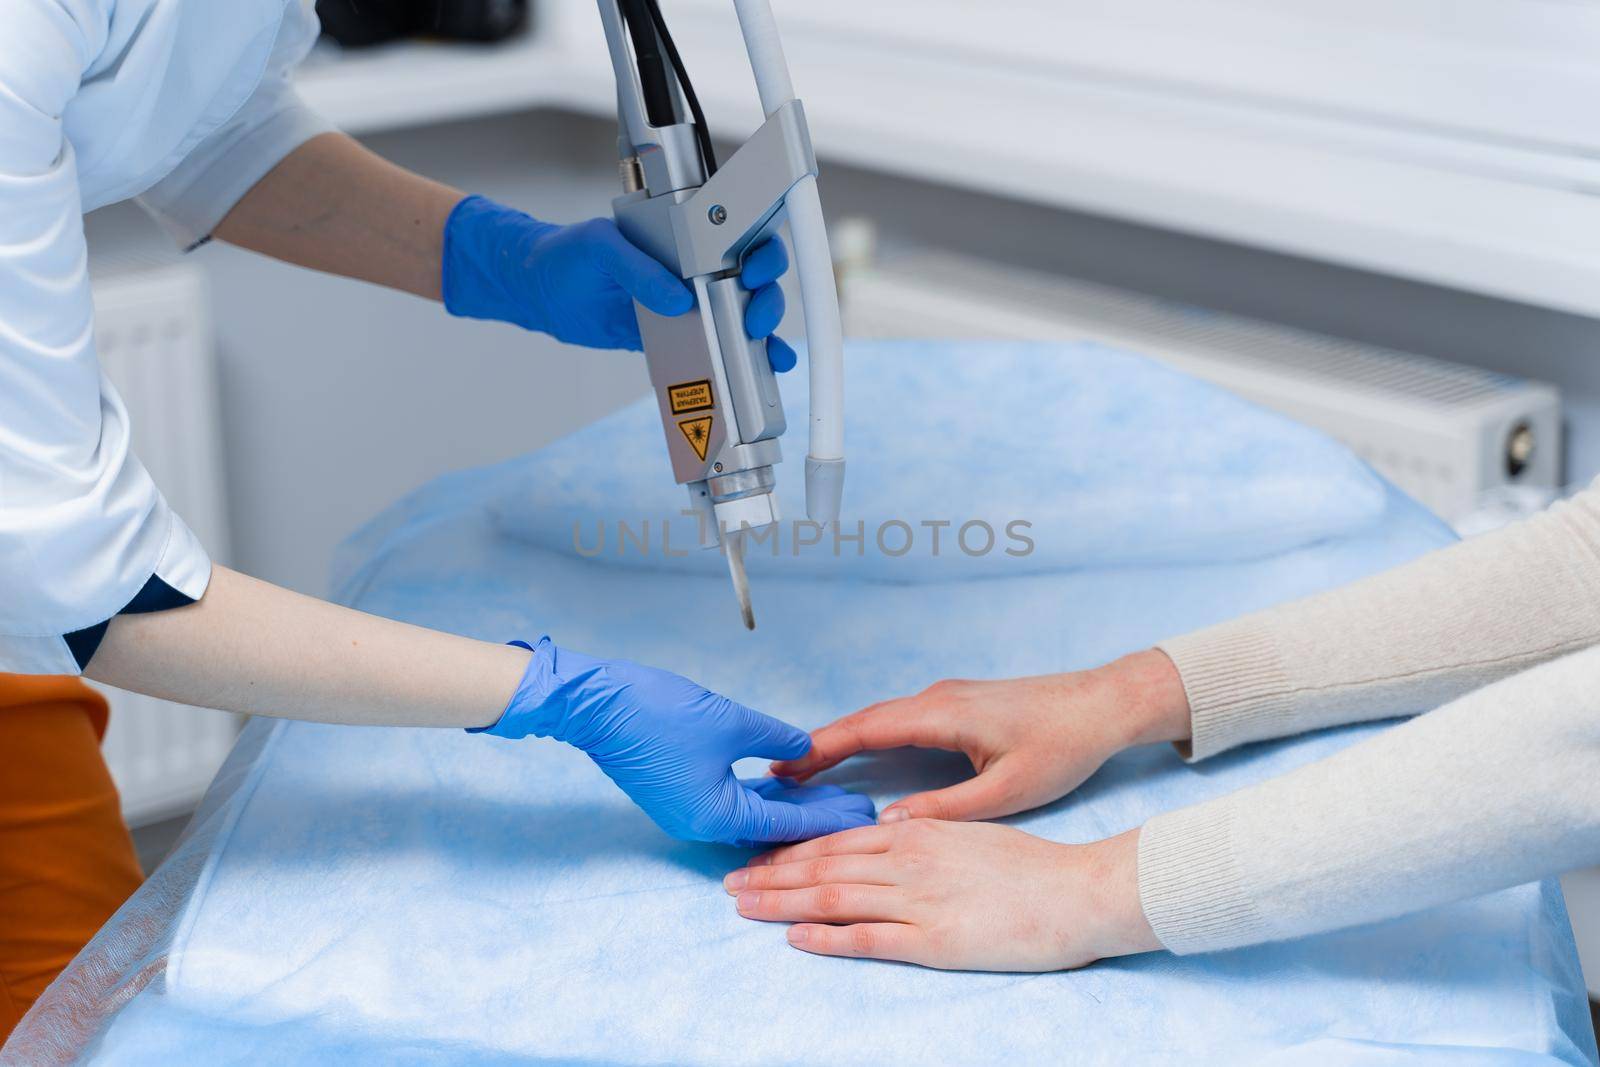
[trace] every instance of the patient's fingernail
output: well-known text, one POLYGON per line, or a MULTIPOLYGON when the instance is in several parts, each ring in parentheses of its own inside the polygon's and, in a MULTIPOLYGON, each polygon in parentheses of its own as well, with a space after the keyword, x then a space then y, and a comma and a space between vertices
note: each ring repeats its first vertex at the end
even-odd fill
POLYGON ((730 873, 724 879, 724 885, 726 890, 731 893, 736 893, 745 887, 749 879, 748 871, 741 869, 730 873))
POLYGON ((758 906, 760 898, 760 892, 746 892, 738 895, 736 903, 737 909, 742 912, 752 911, 758 906))
POLYGON ((791 926, 787 933, 788 941, 792 944, 799 944, 803 943, 808 939, 809 933, 809 928, 802 926, 791 926))
POLYGON ((905 808, 895 807, 890 807, 881 813, 879 819, 880 823, 891 823, 901 821, 909 818, 909 813, 905 808))

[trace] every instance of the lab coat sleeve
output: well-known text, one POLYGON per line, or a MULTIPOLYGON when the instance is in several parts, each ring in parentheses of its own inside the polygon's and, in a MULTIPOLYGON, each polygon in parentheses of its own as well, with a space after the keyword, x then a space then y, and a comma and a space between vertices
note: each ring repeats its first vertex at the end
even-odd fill
POLYGON ((92 305, 75 156, 61 119, 88 58, 85 38, 69 5, 30 1, 7 4, 0 41, 0 672, 74 674, 82 668, 67 635, 93 632, 152 587, 181 602, 200 598, 210 577, 210 560, 188 527, 173 513, 130 448, 127 412, 101 371, 94 347, 92 305))
POLYGON ((1143 826, 1139 844, 1139 890, 1146 916, 1163 944, 1177 953, 1210 951, 1311 934, 1389 918, 1600 862, 1600 648, 1592 648, 1534 667, 1285 775, 1221 798, 1156 817, 1143 826))
POLYGON ((137 199, 186 250, 201 244, 244 195, 294 150, 315 136, 336 130, 333 125, 302 102, 289 80, 293 70, 307 54, 318 37, 319 23, 309 4, 291 3, 284 17, 260 84, 238 112, 196 147, 175 170, 137 199))

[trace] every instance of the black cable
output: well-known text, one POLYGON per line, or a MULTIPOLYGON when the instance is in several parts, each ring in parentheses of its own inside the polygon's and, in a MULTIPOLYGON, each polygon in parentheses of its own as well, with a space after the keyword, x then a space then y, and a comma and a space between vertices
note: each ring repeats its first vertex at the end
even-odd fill
POLYGON ((635 55, 647 117, 651 125, 661 127, 676 124, 677 118, 666 68, 661 53, 657 33, 652 27, 652 18, 646 7, 646 0, 618 0, 618 6, 629 31, 635 55))
POLYGON ((694 121, 696 135, 707 180, 716 173, 718 166, 708 124, 679 52, 670 34, 657 0, 644 0, 654 27, 680 85, 694 121))

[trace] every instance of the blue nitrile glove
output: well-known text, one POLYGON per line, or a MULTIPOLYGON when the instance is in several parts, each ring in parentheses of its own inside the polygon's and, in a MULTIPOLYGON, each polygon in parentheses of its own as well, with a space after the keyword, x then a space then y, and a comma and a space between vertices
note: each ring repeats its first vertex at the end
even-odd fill
MULTIPOLYGON (((445 225, 441 283, 445 308, 456 316, 509 322, 550 335, 562 341, 597 348, 642 349, 633 301, 663 316, 683 315, 693 307, 693 292, 669 270, 625 239, 611 220, 598 218, 567 226, 546 223, 477 195, 456 205, 445 225)), ((775 282, 789 267, 783 243, 773 239, 750 253, 741 272, 741 283, 753 293, 745 318, 751 338, 768 338, 768 357, 776 371, 793 368, 796 353, 780 339, 770 337, 785 313, 784 295, 775 282)))
POLYGON ((607 661, 560 649, 545 636, 537 644, 523 679, 498 723, 481 731, 507 738, 548 737, 579 747, 666 832, 681 839, 748 846, 802 840, 874 823, 874 807, 869 799, 833 786, 806 787, 785 779, 738 780, 730 765, 743 756, 795 760, 811 748, 808 733, 710 692, 686 678, 626 661, 607 661))

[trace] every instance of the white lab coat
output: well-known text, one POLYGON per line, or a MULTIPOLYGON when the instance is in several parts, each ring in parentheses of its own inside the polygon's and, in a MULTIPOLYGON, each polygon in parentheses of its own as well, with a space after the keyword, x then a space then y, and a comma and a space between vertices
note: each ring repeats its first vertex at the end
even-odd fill
POLYGON ((203 546, 168 505, 129 446, 128 412, 98 367, 82 214, 97 207, 136 196, 187 247, 203 239, 245 192, 293 149, 329 127, 299 104, 286 76, 316 40, 317 24, 306 0, 0 0, 0 449, 0 672, 76 673, 81 669, 63 635, 94 629, 121 611, 155 576, 189 599, 201 597, 212 568, 203 546))

